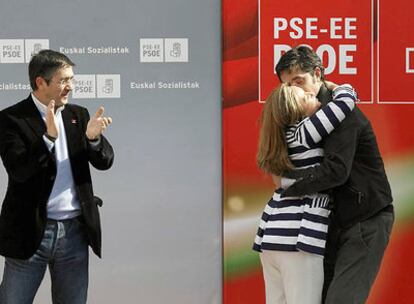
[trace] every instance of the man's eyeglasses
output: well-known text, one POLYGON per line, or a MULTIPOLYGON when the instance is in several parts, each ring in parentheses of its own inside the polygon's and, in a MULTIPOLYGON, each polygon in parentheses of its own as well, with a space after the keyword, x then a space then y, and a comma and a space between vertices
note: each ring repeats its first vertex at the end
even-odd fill
POLYGON ((61 87, 65 87, 69 85, 74 86, 75 84, 75 80, 72 76, 72 78, 68 78, 59 80, 51 80, 48 82, 53 82, 61 86, 61 87))

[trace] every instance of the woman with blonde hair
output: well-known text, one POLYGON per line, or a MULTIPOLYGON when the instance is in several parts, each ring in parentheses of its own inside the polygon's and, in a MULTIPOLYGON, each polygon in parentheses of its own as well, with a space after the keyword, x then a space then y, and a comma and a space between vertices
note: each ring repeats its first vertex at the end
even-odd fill
POLYGON ((315 95, 304 91, 299 87, 283 84, 273 90, 267 99, 262 114, 257 160, 258 167, 266 173, 271 174, 276 182, 282 182, 265 207, 254 243, 253 249, 260 252, 265 284, 267 304, 321 304, 323 280, 323 259, 330 212, 328 208, 329 196, 321 193, 298 197, 281 197, 281 192, 295 181, 277 176, 283 176, 283 172, 297 168, 301 169, 319 164, 323 157, 321 141, 337 127, 353 109, 357 98, 356 93, 350 85, 339 86, 327 82, 328 88, 333 89, 333 100, 322 108, 315 95))

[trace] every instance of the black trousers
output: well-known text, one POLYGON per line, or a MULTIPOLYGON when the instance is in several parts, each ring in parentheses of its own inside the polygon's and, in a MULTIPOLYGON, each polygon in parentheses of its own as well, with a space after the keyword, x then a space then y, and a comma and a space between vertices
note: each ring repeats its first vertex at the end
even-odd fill
POLYGON ((342 229, 335 225, 334 221, 330 224, 324 262, 324 269, 325 275, 323 293, 323 303, 328 304, 362 304, 366 302, 372 285, 379 270, 383 256, 389 240, 392 227, 394 220, 394 211, 381 211, 374 216, 347 229, 342 229))

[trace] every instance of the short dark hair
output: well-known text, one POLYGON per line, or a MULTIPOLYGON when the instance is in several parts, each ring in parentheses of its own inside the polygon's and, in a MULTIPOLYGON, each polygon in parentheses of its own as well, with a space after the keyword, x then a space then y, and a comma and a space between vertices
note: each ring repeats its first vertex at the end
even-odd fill
POLYGON ((29 74, 29 78, 31 87, 34 91, 37 89, 36 80, 37 77, 42 77, 49 85, 49 82, 52 78, 55 72, 59 69, 67 67, 76 66, 68 57, 61 53, 56 51, 50 50, 41 50, 38 54, 34 55, 30 61, 28 70, 29 74))
POLYGON ((322 64, 321 58, 310 48, 306 46, 299 46, 293 48, 282 55, 275 69, 280 81, 281 81, 281 72, 286 70, 291 71, 298 68, 307 73, 308 72, 313 75, 314 70, 318 67, 321 71, 321 80, 324 81, 324 68, 322 64))

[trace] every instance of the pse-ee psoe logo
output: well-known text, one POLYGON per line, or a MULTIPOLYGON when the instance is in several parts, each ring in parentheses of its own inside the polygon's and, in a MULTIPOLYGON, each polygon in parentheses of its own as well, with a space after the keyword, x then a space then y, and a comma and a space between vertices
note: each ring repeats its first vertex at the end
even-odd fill
POLYGON ((144 39, 140 39, 140 62, 189 62, 189 45, 188 38, 146 38, 144 39))
POLYGON ((72 97, 75 99, 81 99, 104 98, 121 98, 121 85, 120 74, 77 74, 75 76, 74 87, 72 91, 72 97))
POLYGON ((49 49, 49 39, 0 39, 0 63, 29 63, 32 57, 40 51, 44 49, 49 49))

